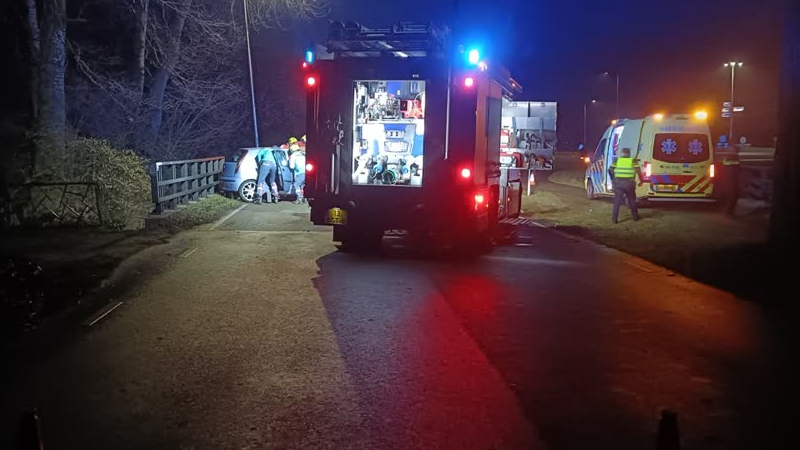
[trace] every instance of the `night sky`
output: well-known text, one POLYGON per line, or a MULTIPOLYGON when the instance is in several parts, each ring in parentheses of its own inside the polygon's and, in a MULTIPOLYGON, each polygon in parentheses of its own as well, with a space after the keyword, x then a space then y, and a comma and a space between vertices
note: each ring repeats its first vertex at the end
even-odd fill
POLYGON ((523 100, 551 100, 560 102, 561 140, 579 141, 582 127, 583 102, 591 98, 601 100, 589 110, 589 142, 592 146, 614 113, 614 84, 611 78, 597 75, 605 71, 620 71, 621 116, 640 117, 657 111, 676 112, 692 111, 699 106, 709 110, 715 134, 727 130, 727 121, 718 117, 720 103, 729 97, 730 72, 722 67, 723 62, 731 60, 744 61, 746 66, 737 72, 737 103, 746 106, 746 112, 737 118, 737 135, 744 133, 754 143, 768 145, 776 130, 777 94, 781 33, 780 0, 748 1, 673 0, 666 2, 620 0, 612 1, 548 1, 496 0, 484 2, 461 0, 458 16, 453 16, 453 1, 415 0, 392 2, 369 0, 332 0, 333 8, 330 16, 313 24, 298 25, 280 37, 274 32, 261 34, 261 44, 277 39, 290 41, 286 48, 296 48, 300 57, 303 44, 311 39, 323 40, 328 19, 360 21, 368 26, 384 26, 401 20, 457 23, 502 60, 524 87, 523 100))

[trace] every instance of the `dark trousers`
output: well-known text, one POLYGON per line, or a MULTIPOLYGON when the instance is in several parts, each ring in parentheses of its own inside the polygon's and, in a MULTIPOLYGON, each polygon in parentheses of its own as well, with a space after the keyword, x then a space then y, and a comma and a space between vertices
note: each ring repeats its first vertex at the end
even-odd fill
POLYGON ((274 201, 277 200, 277 187, 275 183, 277 176, 277 169, 275 165, 269 164, 262 164, 258 166, 257 189, 256 195, 260 197, 264 196, 264 184, 266 183, 268 187, 267 192, 271 193, 270 201, 274 201))
POLYGON ((614 223, 618 221, 619 210, 624 196, 630 209, 633 220, 639 220, 638 210, 636 204, 636 195, 635 191, 636 187, 635 183, 633 179, 626 179, 618 178, 614 180, 614 197, 612 218, 614 223))
POLYGON ((733 215, 740 195, 740 171, 739 166, 727 166, 723 169, 724 197, 724 212, 729 215, 733 215))

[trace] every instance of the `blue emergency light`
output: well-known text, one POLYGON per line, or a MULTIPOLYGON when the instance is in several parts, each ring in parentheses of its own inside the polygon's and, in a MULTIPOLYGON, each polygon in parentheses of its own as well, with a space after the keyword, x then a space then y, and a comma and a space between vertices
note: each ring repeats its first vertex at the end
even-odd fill
POLYGON ((478 49, 474 48, 468 51, 468 62, 472 65, 477 65, 480 61, 480 52, 478 49))
POLYGON ((310 65, 314 63, 315 58, 315 54, 313 49, 307 49, 305 52, 305 61, 310 65))

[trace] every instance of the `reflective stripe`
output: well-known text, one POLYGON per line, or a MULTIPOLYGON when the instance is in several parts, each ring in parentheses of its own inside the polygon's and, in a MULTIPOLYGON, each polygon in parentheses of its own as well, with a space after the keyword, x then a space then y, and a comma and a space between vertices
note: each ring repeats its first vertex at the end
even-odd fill
POLYGON ((723 164, 724 166, 735 165, 740 165, 740 161, 737 159, 728 159, 727 157, 723 159, 723 164))
POLYGON ((615 178, 628 178, 633 179, 635 176, 634 160, 629 157, 621 157, 611 166, 614 167, 614 174, 615 178))

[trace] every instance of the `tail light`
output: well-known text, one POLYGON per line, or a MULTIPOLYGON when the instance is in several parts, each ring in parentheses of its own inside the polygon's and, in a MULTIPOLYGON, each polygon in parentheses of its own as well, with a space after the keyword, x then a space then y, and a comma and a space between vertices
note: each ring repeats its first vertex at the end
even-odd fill
POLYGON ((460 172, 461 177, 465 179, 469 179, 471 176, 471 170, 468 168, 462 168, 460 172))
POLYGON ((709 168, 709 175, 712 179, 713 178, 715 177, 715 165, 713 164, 711 164, 709 168))
POLYGON ((305 165, 305 171, 308 173, 313 172, 314 168, 314 165, 310 162, 305 165))
POLYGON ((487 200, 488 196, 483 192, 477 192, 473 195, 474 205, 474 211, 479 212, 488 208, 488 202, 487 200))
POLYGON ((475 82, 474 78, 470 77, 468 77, 464 79, 464 85, 465 87, 470 88, 475 84, 475 82))
POLYGON ((312 76, 308 76, 306 80, 306 83, 309 88, 316 86, 317 82, 317 81, 316 77, 312 76))
POLYGON ((648 180, 652 175, 652 166, 649 162, 645 162, 644 164, 645 172, 645 176, 648 180))

